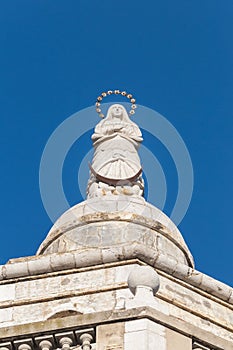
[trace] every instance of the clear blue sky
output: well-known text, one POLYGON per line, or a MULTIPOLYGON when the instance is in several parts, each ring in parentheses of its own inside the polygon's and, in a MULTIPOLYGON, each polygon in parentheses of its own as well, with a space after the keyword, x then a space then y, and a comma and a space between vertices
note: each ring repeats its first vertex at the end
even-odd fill
MULTIPOLYGON (((188 148, 193 162, 195 181, 193 196, 189 211, 179 226, 194 256, 197 269, 233 286, 233 257, 232 202, 233 194, 232 175, 233 171, 232 160, 233 105, 232 101, 233 81, 233 47, 232 43, 233 23, 233 0, 197 0, 129 1, 45 0, 2 0, 0 6, 0 43, 1 47, 0 66, 1 199, 0 203, 1 227, 0 263, 4 264, 9 258, 33 255, 49 230, 51 223, 43 207, 40 196, 38 177, 41 154, 49 136, 58 125, 73 113, 92 105, 99 92, 113 88, 125 89, 134 93, 139 103, 158 111, 172 123, 183 138, 188 148)), ((75 171, 81 152, 67 159, 64 178, 67 195, 72 205, 81 199, 73 195, 70 185, 76 183, 75 171)), ((161 164, 170 163, 170 159, 161 159, 161 164)), ((167 214, 171 205, 168 197, 167 214)), ((170 182, 170 194, 174 190, 170 182)))

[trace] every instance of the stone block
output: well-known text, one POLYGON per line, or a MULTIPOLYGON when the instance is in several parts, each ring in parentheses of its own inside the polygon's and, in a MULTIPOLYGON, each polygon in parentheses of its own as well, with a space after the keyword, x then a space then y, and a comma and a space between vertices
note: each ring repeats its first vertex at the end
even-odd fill
POLYGON ((85 215, 98 212, 104 212, 102 213, 109 212, 116 212, 117 210, 117 200, 114 198, 108 198, 104 197, 102 198, 98 198, 88 199, 85 203, 84 211, 84 215, 85 215))
POLYGON ((154 267, 157 267, 163 270, 166 265, 166 272, 172 275, 176 269, 176 264, 177 266, 178 262, 174 257, 169 257, 164 254, 159 254, 154 264, 154 267))
POLYGON ((229 300, 230 296, 232 292, 232 288, 223 283, 222 283, 218 281, 217 286, 216 284, 216 280, 212 278, 209 276, 203 274, 202 282, 203 290, 207 290, 205 291, 210 292, 214 295, 221 295, 222 300, 229 300))
POLYGON ((16 299, 15 298, 15 284, 14 283, 10 284, 0 285, 0 302, 4 301, 8 301, 16 299))
POLYGON ((8 308, 4 309, 0 309, 0 323, 2 323, 12 321, 13 316, 13 312, 12 308, 8 308))
POLYGON ((117 323, 102 325, 97 326, 96 345, 96 350, 124 350, 124 322, 121 322, 117 323))
POLYGON ((73 252, 75 263, 76 268, 92 266, 97 264, 102 263, 102 251, 103 250, 95 248, 97 249, 83 249, 80 251, 75 251, 73 252))
POLYGON ((28 267, 28 263, 26 259, 24 261, 13 263, 9 263, 4 266, 3 276, 7 278, 7 279, 16 278, 20 275, 21 276, 27 276, 29 273, 28 267))
POLYGON ((56 222, 53 227, 53 230, 60 227, 69 224, 67 223, 73 224, 71 223, 76 223, 83 215, 83 207, 84 209, 83 203, 80 203, 71 208, 62 215, 56 222))
POLYGON ((52 270, 50 264, 50 256, 41 256, 37 258, 30 261, 29 259, 28 264, 28 270, 30 275, 37 275, 41 273, 47 272, 51 272, 52 270))
POLYGON ((112 246, 114 247, 104 248, 102 250, 102 259, 103 263, 108 263, 114 261, 120 261, 125 259, 124 255, 124 251, 122 246, 112 246))
POLYGON ((166 331, 167 349, 165 350, 192 350, 192 339, 179 333, 167 328, 166 331))
POLYGON ((137 349, 144 350, 152 350, 156 349, 163 350, 167 350, 166 343, 165 327, 147 319, 142 319, 140 320, 129 321, 125 323, 125 327, 124 344, 125 345, 124 350, 133 350, 137 349))
POLYGON ((62 254, 53 254, 47 257, 50 259, 50 264, 52 272, 53 271, 57 271, 63 269, 71 269, 75 267, 75 258, 71 251, 70 253, 62 254))

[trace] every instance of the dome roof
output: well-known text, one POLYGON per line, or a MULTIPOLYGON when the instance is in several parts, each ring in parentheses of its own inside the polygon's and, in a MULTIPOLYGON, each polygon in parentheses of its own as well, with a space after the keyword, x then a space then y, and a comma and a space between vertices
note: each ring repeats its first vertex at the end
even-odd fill
POLYGON ((120 245, 128 249, 134 243, 143 248, 147 255, 151 254, 151 260, 155 255, 155 253, 175 259, 178 262, 193 267, 194 264, 192 256, 180 232, 173 222, 160 210, 147 202, 142 198, 121 195, 123 196, 117 196, 89 199, 74 206, 64 213, 53 226, 39 248, 37 254, 42 254, 59 253, 77 250, 100 248, 112 248, 120 245))

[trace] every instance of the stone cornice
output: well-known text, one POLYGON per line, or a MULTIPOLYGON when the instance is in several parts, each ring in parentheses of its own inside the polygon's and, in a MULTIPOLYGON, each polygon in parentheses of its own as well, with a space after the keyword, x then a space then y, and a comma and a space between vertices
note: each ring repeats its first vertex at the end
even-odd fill
POLYGON ((52 319, 41 322, 37 322, 28 324, 24 324, 10 327, 0 328, 0 340, 4 340, 4 342, 16 339, 23 334, 27 337, 34 337, 38 335, 48 334, 55 331, 62 330, 63 332, 76 327, 76 329, 78 324, 80 328, 85 327, 94 327, 101 324, 123 321, 146 318, 158 323, 192 338, 196 341, 197 334, 208 347, 218 350, 231 350, 232 343, 209 332, 205 331, 194 325, 170 315, 167 315, 159 311, 147 306, 141 306, 143 307, 132 308, 125 310, 113 310, 91 313, 83 315, 69 316, 64 318, 52 319))
POLYGON ((233 288, 185 265, 179 263, 175 260, 153 250, 136 243, 126 246, 116 246, 111 248, 87 249, 83 251, 55 254, 17 259, 5 265, 0 266, 0 283, 13 282, 21 278, 25 278, 31 276, 45 275, 49 273, 60 272, 72 269, 76 269, 111 263, 115 263, 120 261, 127 260, 138 259, 145 263, 170 275, 175 277, 188 284, 195 287, 201 291, 208 293, 230 304, 233 304, 233 288))

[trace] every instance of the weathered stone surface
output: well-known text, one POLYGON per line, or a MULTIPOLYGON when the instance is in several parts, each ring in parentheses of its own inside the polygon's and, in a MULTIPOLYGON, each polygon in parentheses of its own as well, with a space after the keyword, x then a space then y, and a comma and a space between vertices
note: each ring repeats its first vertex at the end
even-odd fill
POLYGON ((97 332, 96 339, 97 345, 96 350, 124 350, 124 343, 125 323, 123 322, 119 322, 119 323, 100 325, 97 328, 97 332))
POLYGON ((130 321, 125 324, 125 334, 124 336, 125 350, 135 350, 136 343, 138 349, 143 350, 155 350, 153 349, 167 350, 166 337, 166 328, 163 326, 146 319, 130 321))
MULTIPOLYGON (((170 276, 164 273, 160 273, 160 288, 154 299, 148 302, 148 298, 144 296, 136 300, 127 287, 127 280, 130 273, 137 266, 136 261, 121 262, 95 266, 84 269, 54 272, 47 275, 34 276, 15 280, 10 280, 4 284, 0 285, 1 300, 0 305, 0 328, 23 324, 30 324, 34 322, 50 320, 60 316, 64 317, 72 314, 83 315, 93 314, 101 312, 122 312, 128 310, 129 314, 133 314, 133 310, 148 306, 165 317, 169 317, 177 321, 182 320, 188 324, 195 324, 202 336, 202 332, 213 333, 218 337, 227 341, 233 341, 233 306, 226 302, 213 296, 207 292, 191 285, 185 281, 170 276), (7 292, 7 287, 11 292, 11 299, 7 292)), ((180 328, 183 329, 184 323, 180 328)), ((161 322, 164 322, 162 317, 161 322)))
POLYGON ((137 153, 137 147, 142 138, 138 131, 138 127, 121 113, 117 115, 113 113, 97 126, 93 137, 95 149, 92 172, 88 189, 90 199, 72 208, 62 215, 52 228, 39 249, 37 256, 10 260, 6 265, 0 267, 0 350, 30 350, 35 346, 44 350, 77 348, 99 350, 182 350, 203 349, 232 350, 233 336, 233 293, 231 288, 193 269, 194 265, 192 256, 179 231, 169 218, 158 209, 147 203, 141 196, 143 189, 143 180, 139 177, 140 163, 137 153), (103 184, 98 176, 106 177, 109 173, 112 180, 116 174, 120 180, 132 173, 136 173, 135 184, 113 185, 107 181, 103 184), (123 157, 128 146, 131 151, 132 158, 123 157), (102 142, 105 142, 106 149, 102 149, 102 142))
POLYGON ((138 287, 148 287, 154 295, 156 294, 159 288, 160 284, 159 276, 158 275, 154 269, 149 266, 139 266, 133 269, 132 269, 128 277, 128 284, 129 288, 134 295, 135 295, 138 287))
POLYGON ((13 309, 11 308, 8 308, 4 309, 0 309, 0 325, 4 323, 5 325, 10 324, 12 323, 13 315, 13 309))
POLYGON ((10 301, 15 299, 16 289, 16 285, 15 283, 13 284, 9 284, 0 286, 0 302, 5 301, 10 301))
POLYGON ((106 324, 118 322, 124 322, 137 319, 149 319, 154 322, 162 325, 169 329, 172 329, 188 337, 198 339, 198 344, 203 343, 207 346, 209 344, 208 348, 230 350, 232 349, 232 340, 228 341, 223 338, 218 336, 219 332, 215 333, 215 328, 212 332, 204 331, 196 326, 195 323, 187 323, 182 321, 182 319, 176 318, 170 315, 165 315, 158 311, 149 307, 138 307, 130 310, 117 310, 116 312, 112 310, 84 315, 71 316, 64 318, 60 318, 50 319, 46 321, 19 325, 11 327, 0 328, 0 341, 8 339, 17 338, 20 333, 20 336, 30 334, 41 334, 50 332, 58 329, 77 328, 77 324, 83 329, 84 327, 88 328, 90 324, 97 325, 101 322, 101 324, 106 324))
POLYGON ((144 199, 140 199, 136 197, 119 196, 115 199, 105 198, 105 200, 95 199, 85 201, 75 206, 62 215, 60 219, 54 224, 47 237, 38 250, 38 254, 48 254, 62 252, 83 250, 85 248, 92 248, 111 247, 130 244, 135 242, 165 255, 169 257, 174 258, 179 262, 193 267, 193 259, 179 231, 167 216, 159 210, 146 202, 144 199))
POLYGON ((188 337, 183 335, 170 329, 166 329, 166 330, 167 350, 192 350, 192 339, 188 337))
POLYGON ((135 242, 163 254, 166 252, 166 255, 175 258, 184 264, 187 264, 187 257, 181 249, 168 239, 165 237, 161 237, 161 234, 149 228, 132 223, 115 221, 105 222, 92 223, 73 229, 57 238, 46 250, 46 254, 62 253, 67 251, 77 251, 89 248, 113 248, 116 246, 123 245, 125 246, 131 243, 135 242))
POLYGON ((0 275, 0 286, 5 283, 9 284, 12 278, 20 279, 24 277, 30 279, 30 274, 28 268, 28 263, 32 264, 36 261, 46 261, 49 265, 43 264, 44 270, 42 271, 40 264, 36 263, 39 268, 38 272, 34 267, 32 277, 33 278, 40 274, 44 276, 55 271, 62 273, 66 273, 66 270, 78 268, 85 268, 96 265, 102 265, 108 263, 114 263, 125 260, 131 260, 137 258, 151 266, 152 266, 173 276, 179 280, 183 281, 192 286, 197 288, 200 292, 204 291, 208 291, 209 294, 215 296, 221 300, 228 302, 231 306, 233 303, 232 292, 232 288, 183 264, 179 264, 176 260, 166 258, 166 256, 160 254, 149 248, 145 248, 135 243, 124 246, 117 246, 110 248, 104 248, 98 249, 91 248, 80 251, 76 251, 67 253, 53 254, 49 255, 50 259, 44 256, 37 256, 17 259, 13 259, 7 264, 0 267, 1 274, 0 275), (10 274, 8 274, 9 268, 10 270, 10 274))

